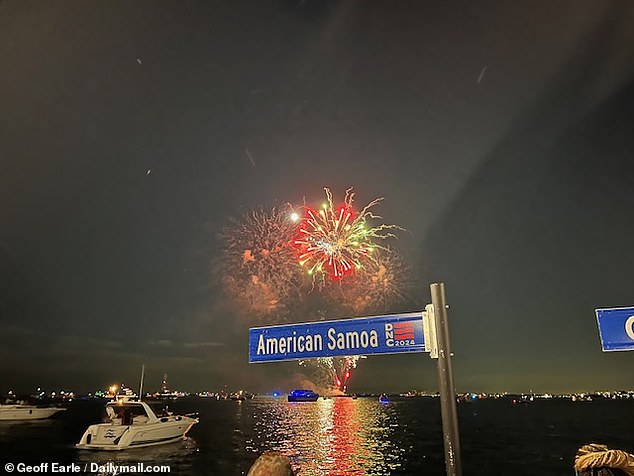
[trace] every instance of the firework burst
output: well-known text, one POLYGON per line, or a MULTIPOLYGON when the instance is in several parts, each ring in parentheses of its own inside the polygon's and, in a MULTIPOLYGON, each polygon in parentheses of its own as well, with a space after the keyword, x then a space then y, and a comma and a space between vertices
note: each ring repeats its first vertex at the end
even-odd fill
MULTIPOLYGON (((289 206, 281 209, 255 210, 247 213, 239 219, 232 219, 220 236, 223 255, 223 262, 215 271, 232 301, 248 311, 243 314, 263 325, 296 320, 292 317, 302 316, 307 320, 323 320, 328 317, 388 310, 389 305, 402 299, 406 283, 407 269, 395 251, 381 244, 387 239, 394 237, 393 230, 403 230, 396 225, 374 224, 380 217, 371 211, 382 199, 375 199, 358 212, 353 208, 354 195, 351 188, 347 190, 342 204, 335 207, 330 189, 325 188, 326 202, 319 210, 304 206, 296 210, 289 206)), ((311 359, 299 362, 321 387, 337 393, 346 391, 352 371, 358 364, 359 356, 311 359)))
POLYGON ((382 224, 374 227, 370 225, 369 220, 382 218, 372 213, 371 209, 380 202, 382 198, 375 199, 358 212, 353 208, 354 194, 350 188, 346 191, 344 203, 338 206, 334 206, 332 194, 329 189, 325 187, 326 201, 319 211, 307 206, 302 207, 302 215, 297 234, 292 241, 292 246, 296 249, 299 263, 320 287, 325 286, 327 277, 332 281, 338 281, 356 271, 360 272, 376 260, 372 255, 379 249, 386 249, 376 242, 396 236, 389 230, 401 229, 395 225, 382 224))
POLYGON ((299 361, 299 365, 310 370, 310 373, 318 386, 327 391, 337 394, 347 392, 348 383, 352 370, 356 368, 361 356, 348 356, 346 357, 326 357, 299 361))

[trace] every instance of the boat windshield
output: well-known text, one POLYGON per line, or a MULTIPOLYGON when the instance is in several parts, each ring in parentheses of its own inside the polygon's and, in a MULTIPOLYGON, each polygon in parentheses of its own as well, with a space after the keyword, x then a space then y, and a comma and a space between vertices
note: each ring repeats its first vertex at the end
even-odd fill
POLYGON ((115 404, 111 405, 108 405, 106 410, 109 418, 114 421, 119 420, 125 425, 132 424, 133 420, 139 421, 139 417, 145 417, 145 421, 150 417, 143 406, 139 404, 115 404))
POLYGON ((148 404, 157 417, 159 417, 168 416, 170 413, 168 405, 161 403, 152 403, 148 404))

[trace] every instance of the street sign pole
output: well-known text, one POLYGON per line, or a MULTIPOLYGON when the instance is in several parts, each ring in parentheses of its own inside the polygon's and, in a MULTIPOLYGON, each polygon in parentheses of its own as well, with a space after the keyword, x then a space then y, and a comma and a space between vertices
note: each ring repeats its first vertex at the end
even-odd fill
POLYGON ((435 320, 438 352, 438 373, 445 455, 446 470, 447 476, 462 476, 459 435, 456 402, 456 396, 451 361, 451 355, 447 319, 445 291, 444 283, 432 283, 430 288, 435 320))
POLYGON ((249 329, 249 363, 255 363, 353 355, 392 354, 407 352, 429 352, 431 358, 437 359, 446 467, 446 476, 462 476, 455 389, 452 371, 444 283, 435 283, 430 285, 432 304, 426 306, 425 311, 409 313, 282 325, 253 328, 249 329))

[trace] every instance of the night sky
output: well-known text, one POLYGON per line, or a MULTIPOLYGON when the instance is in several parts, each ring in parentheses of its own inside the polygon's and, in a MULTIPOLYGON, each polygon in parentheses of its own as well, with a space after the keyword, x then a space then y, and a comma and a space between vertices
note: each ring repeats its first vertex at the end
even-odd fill
MULTIPOLYGON (((634 305, 634 4, 629 0, 502 2, 348 1, 185 1, 85 2, 0 0, 0 391, 67 388, 88 392, 120 380, 136 386, 142 362, 146 365, 146 389, 156 389, 164 372, 174 387, 190 391, 246 388, 253 391, 290 390, 300 380, 296 363, 247 364, 248 316, 240 315, 214 283, 214 264, 220 257, 217 237, 229 219, 252 209, 305 200, 320 203, 326 185, 339 197, 353 185, 359 205, 385 196, 377 212, 407 230, 394 245, 412 267, 414 290, 407 302, 394 305, 393 312, 418 310, 429 301, 429 283, 446 282, 456 385, 458 391, 572 391, 634 388, 634 352, 601 353, 594 308, 634 305)), ((437 389, 436 365, 425 353, 403 356, 376 356, 363 360, 350 381, 350 392, 437 389)))

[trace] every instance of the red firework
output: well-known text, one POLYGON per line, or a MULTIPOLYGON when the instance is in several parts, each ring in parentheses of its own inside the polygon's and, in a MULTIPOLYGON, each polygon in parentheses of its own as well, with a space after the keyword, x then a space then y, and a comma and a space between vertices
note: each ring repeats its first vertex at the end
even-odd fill
POLYGON ((299 224, 297 235, 290 244, 296 249, 299 263, 313 277, 318 276, 322 285, 327 274, 333 281, 337 281, 356 270, 361 270, 374 261, 372 254, 376 249, 382 247, 375 243, 374 239, 384 239, 395 236, 384 230, 398 228, 394 225, 381 225, 374 227, 369 226, 368 219, 379 218, 369 210, 379 202, 380 198, 371 202, 360 212, 356 212, 353 206, 354 195, 351 189, 347 190, 343 204, 334 207, 331 191, 325 187, 327 201, 319 211, 307 206, 302 207, 303 216, 299 224))

